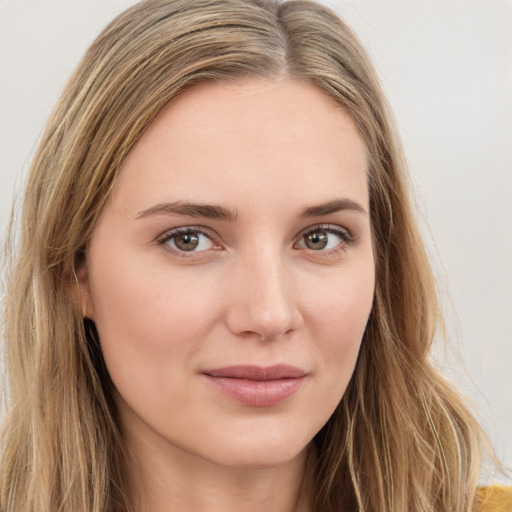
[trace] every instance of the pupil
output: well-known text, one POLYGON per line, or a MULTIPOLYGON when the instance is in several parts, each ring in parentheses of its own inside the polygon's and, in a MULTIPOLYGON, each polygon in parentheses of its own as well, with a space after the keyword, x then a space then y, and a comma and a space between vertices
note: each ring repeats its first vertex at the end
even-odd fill
POLYGON ((328 240, 328 235, 324 232, 316 232, 309 234, 306 238, 306 244, 308 248, 317 250, 322 249, 326 247, 328 240))
POLYGON ((175 245, 181 250, 186 251, 192 251, 198 246, 199 242, 199 236, 192 234, 184 234, 177 237, 175 241, 175 245))

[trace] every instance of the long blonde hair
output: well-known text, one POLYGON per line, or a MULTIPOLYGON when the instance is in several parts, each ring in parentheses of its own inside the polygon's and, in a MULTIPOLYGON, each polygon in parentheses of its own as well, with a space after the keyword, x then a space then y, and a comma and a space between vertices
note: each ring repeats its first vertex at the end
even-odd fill
POLYGON ((357 509, 366 512, 450 512, 471 510, 480 468, 482 432, 457 395, 429 362, 429 351, 440 320, 433 277, 412 214, 405 164, 391 116, 368 57, 351 30, 328 8, 307 0, 276 1, 256 0, 146 0, 123 12, 97 37, 73 75, 48 122, 28 178, 22 212, 20 240, 7 281, 5 319, 6 362, 9 378, 9 409, 4 422, 0 475, 0 509, 4 512, 84 511, 101 512, 131 509, 125 494, 125 457, 110 380, 103 361, 94 325, 85 321, 68 294, 77 262, 83 257, 97 218, 114 184, 124 158, 164 105, 185 89, 205 81, 239 80, 256 75, 271 78, 283 75, 310 81, 350 112, 365 140, 370 164, 368 178, 377 275, 374 304, 353 378, 335 413, 314 440, 318 454, 312 509, 321 512, 357 509))

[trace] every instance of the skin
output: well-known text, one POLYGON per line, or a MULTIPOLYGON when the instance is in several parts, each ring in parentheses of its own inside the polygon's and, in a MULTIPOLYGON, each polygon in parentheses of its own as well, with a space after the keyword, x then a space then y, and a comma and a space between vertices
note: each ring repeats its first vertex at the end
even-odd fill
POLYGON ((85 313, 96 323, 107 367, 116 387, 121 424, 133 465, 129 469, 132 496, 140 511, 199 510, 217 511, 308 510, 310 470, 315 458, 309 443, 328 419, 343 396, 352 374, 372 304, 375 277, 370 225, 365 146, 351 115, 315 87, 304 81, 252 79, 243 82, 198 85, 173 100, 157 117, 127 157, 111 197, 100 216, 80 274, 79 292, 85 313), (265 366, 284 363, 300 368, 306 374, 296 393, 275 405, 260 407, 242 403, 220 392, 203 374, 204 370, 242 364, 265 366), (209 218, 202 212, 176 212, 160 206, 175 202, 214 205, 230 211, 232 219, 209 218), (183 251, 184 238, 170 238, 173 229, 199 226, 204 234, 188 232, 200 240, 195 250, 183 251), (333 212, 311 211, 303 217, 304 209, 340 200, 333 212))

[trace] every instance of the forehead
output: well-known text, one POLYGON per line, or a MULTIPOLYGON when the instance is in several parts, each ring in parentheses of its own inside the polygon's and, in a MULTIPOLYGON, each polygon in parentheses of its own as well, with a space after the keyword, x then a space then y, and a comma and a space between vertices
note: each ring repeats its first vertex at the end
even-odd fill
MULTIPOLYGON (((366 156, 365 146, 354 121, 346 110, 313 84, 300 80, 277 80, 251 79, 242 82, 212 83, 198 85, 176 97, 160 113, 127 156, 114 191, 114 197, 123 194, 142 201, 180 200, 193 193, 196 201, 221 202, 251 196, 263 195, 270 200, 275 192, 278 199, 284 192, 288 196, 307 193, 313 196, 354 194, 360 202, 367 203, 366 156)), ((312 197, 313 200, 323 201, 326 197, 312 197)))

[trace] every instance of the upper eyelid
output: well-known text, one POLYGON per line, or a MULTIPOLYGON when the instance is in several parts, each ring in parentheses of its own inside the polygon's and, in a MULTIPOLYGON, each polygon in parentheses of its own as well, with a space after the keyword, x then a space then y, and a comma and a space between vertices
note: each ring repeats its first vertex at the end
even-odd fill
POLYGON ((217 238, 221 238, 209 228, 203 226, 191 225, 186 225, 169 229, 163 232, 156 237, 156 241, 160 241, 171 238, 174 235, 189 231, 193 232, 196 231, 199 233, 209 237, 213 241, 217 238))
POLYGON ((344 226, 336 224, 323 223, 319 223, 311 226, 307 228, 301 230, 294 238, 299 238, 317 229, 324 229, 326 230, 331 229, 335 231, 347 233, 346 234, 352 239, 356 238, 355 237, 350 229, 344 226))

